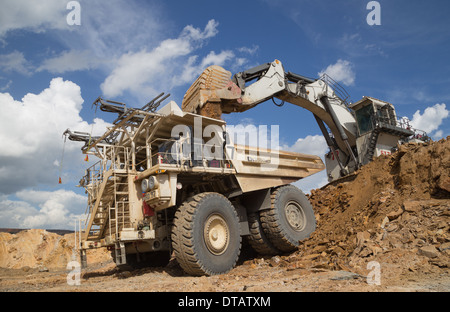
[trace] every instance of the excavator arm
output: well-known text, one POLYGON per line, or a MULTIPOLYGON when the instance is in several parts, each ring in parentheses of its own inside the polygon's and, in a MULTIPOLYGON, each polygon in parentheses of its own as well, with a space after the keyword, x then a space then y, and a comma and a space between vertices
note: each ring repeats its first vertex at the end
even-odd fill
POLYGON ((336 83, 326 76, 315 80, 285 71, 280 61, 276 60, 271 63, 267 63, 236 74, 231 79, 231 73, 218 66, 212 66, 205 70, 188 90, 185 95, 182 105, 183 110, 217 118, 223 113, 242 112, 270 99, 276 98, 304 108, 313 113, 331 151, 338 160, 342 176, 348 173, 347 168, 352 161, 351 172, 359 168, 359 162, 356 156, 356 140, 358 132, 355 118, 347 107, 346 98, 339 97, 337 93, 340 89, 335 87, 336 83), (326 128, 325 123, 333 134, 332 138, 326 128), (341 151, 338 158, 337 150, 341 151))

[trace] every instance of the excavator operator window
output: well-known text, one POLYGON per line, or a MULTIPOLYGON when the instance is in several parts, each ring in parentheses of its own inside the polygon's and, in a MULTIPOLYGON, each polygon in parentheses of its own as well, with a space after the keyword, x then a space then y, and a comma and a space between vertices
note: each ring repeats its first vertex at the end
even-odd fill
POLYGON ((374 111, 372 103, 371 105, 368 105, 361 108, 355 112, 358 125, 360 134, 361 135, 370 131, 373 130, 373 119, 374 111))

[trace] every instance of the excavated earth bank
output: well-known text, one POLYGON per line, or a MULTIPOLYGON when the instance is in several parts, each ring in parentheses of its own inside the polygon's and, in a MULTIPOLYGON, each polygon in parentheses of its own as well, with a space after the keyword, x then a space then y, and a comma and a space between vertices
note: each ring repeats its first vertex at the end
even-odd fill
POLYGON ((426 144, 407 144, 400 146, 399 151, 390 156, 379 157, 359 171, 353 181, 343 183, 314 190, 310 193, 310 200, 315 210, 317 222, 317 229, 310 238, 302 243, 298 251, 287 257, 288 262, 287 266, 302 266, 310 264, 332 270, 349 270, 364 274, 368 262, 376 261, 398 275, 407 271, 448 271, 450 263, 450 141, 449 138, 426 144))

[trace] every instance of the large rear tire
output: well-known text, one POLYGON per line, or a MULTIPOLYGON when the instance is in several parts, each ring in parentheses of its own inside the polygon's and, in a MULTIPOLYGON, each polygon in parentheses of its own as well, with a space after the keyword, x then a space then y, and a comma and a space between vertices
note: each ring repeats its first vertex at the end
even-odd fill
POLYGON ((241 237, 239 219, 235 209, 229 200, 222 195, 217 193, 201 193, 190 198, 179 207, 175 215, 172 233, 172 245, 176 259, 180 265, 188 274, 197 275, 213 275, 226 273, 234 267, 238 259, 241 248, 241 237))
POLYGON ((271 196, 271 208, 260 212, 261 223, 265 233, 273 245, 278 249, 284 252, 290 252, 294 250, 299 246, 299 242, 309 237, 316 227, 316 222, 312 206, 307 198, 301 190, 292 185, 286 185, 273 190, 271 196))
POLYGON ((260 219, 259 213, 248 213, 248 219, 250 235, 246 236, 248 241, 250 245, 258 254, 263 255, 267 255, 271 256, 279 254, 280 252, 271 242, 267 237, 263 230, 260 219))

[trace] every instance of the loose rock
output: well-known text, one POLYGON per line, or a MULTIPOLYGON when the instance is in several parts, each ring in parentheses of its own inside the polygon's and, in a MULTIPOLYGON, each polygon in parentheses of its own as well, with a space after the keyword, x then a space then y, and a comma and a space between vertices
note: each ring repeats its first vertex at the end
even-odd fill
POLYGON ((419 253, 423 255, 430 258, 435 258, 439 256, 439 251, 433 246, 425 246, 420 248, 419 249, 419 253))

